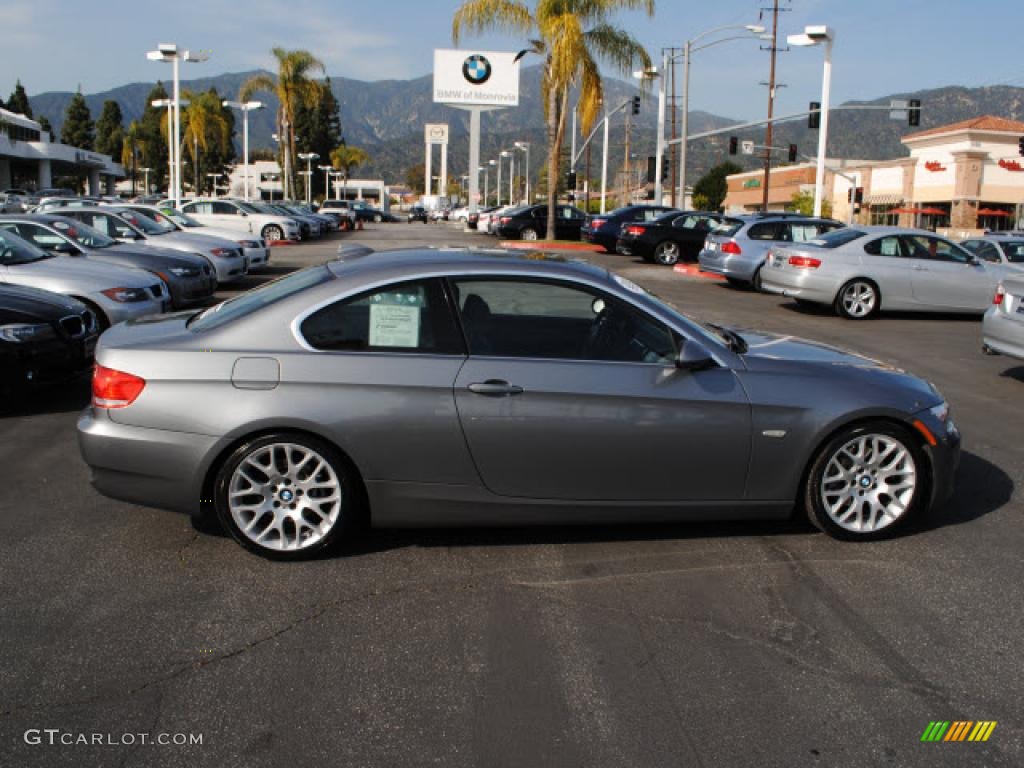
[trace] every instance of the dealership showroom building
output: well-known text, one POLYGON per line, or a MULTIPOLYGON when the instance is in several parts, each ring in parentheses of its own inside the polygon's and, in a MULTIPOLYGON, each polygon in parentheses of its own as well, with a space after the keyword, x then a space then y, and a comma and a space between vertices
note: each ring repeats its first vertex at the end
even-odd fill
POLYGON ((109 156, 50 141, 50 135, 42 130, 39 123, 25 116, 0 108, 0 190, 18 188, 41 190, 53 187, 54 178, 73 175, 86 177, 88 193, 94 195, 113 194, 116 181, 126 176, 123 167, 109 156))
MULTIPOLYGON (((1024 228, 1024 157, 1020 156, 1019 143, 1024 134, 1024 122, 989 116, 985 116, 909 134, 901 139, 910 156, 882 161, 828 159, 824 196, 832 202, 833 217, 847 222, 853 203, 853 220, 858 223, 923 227, 961 238, 988 230, 1002 230, 1024 228), (851 202, 851 190, 855 185, 859 202, 851 202)), ((815 165, 811 162, 771 169, 768 210, 782 210, 792 204, 793 194, 814 190, 815 165)), ((733 214, 760 210, 762 204, 764 172, 760 170, 729 175, 725 210, 733 214)))

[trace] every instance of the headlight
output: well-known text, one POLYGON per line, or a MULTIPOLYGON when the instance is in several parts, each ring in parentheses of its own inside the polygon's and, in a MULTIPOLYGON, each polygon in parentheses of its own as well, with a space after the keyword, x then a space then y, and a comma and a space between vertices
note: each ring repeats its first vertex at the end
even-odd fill
POLYGON ((944 402, 928 410, 930 414, 943 424, 947 433, 951 434, 956 431, 956 427, 950 415, 950 408, 948 403, 944 402))
POLYGON ((112 300, 121 303, 126 303, 144 301, 148 298, 145 290, 140 288, 117 287, 108 289, 102 291, 103 294, 112 300))
POLYGON ((237 256, 237 252, 233 249, 223 248, 218 247, 211 249, 211 252, 214 256, 222 258, 231 258, 237 256))
POLYGON ((259 243, 255 241, 243 240, 238 242, 239 246, 243 248, 249 249, 260 248, 259 243))
POLYGON ((48 340, 47 339, 56 338, 56 333, 53 327, 48 324, 9 324, 0 326, 0 339, 10 342, 17 343, 48 340))

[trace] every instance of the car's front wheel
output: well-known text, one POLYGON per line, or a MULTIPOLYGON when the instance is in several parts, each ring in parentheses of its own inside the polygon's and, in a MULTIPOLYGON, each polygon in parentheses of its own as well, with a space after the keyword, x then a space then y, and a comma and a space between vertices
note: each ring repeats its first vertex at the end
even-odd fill
POLYGON ((532 241, 536 241, 538 238, 538 234, 536 230, 532 228, 528 227, 521 230, 520 236, 522 240, 532 241))
POLYGON ((375 214, 373 217, 373 221, 376 223, 380 223, 381 222, 383 217, 379 214, 375 214))
POLYGON ((352 516, 357 495, 355 477, 338 451, 326 442, 307 435, 282 432, 266 435, 240 445, 226 460, 217 475, 214 500, 218 518, 234 539, 250 551, 272 559, 293 560, 316 556, 336 547, 352 516))
POLYGON ((680 250, 678 244, 672 241, 663 241, 656 246, 654 252, 654 256, 657 263, 666 266, 672 266, 679 262, 680 254, 680 250))
POLYGON ((809 519, 815 526, 834 537, 849 540, 870 540, 890 535, 928 502, 928 482, 925 460, 918 443, 910 432, 894 423, 880 421, 851 426, 840 431, 822 448, 812 464, 806 485, 804 503, 809 519))
POLYGON ((857 320, 869 318, 878 311, 879 303, 879 292, 877 286, 869 280, 859 278, 850 281, 841 288, 835 300, 835 308, 837 313, 844 318, 857 320))
POLYGON ((283 232, 279 226, 275 225, 267 225, 262 231, 262 236, 265 241, 280 241, 284 239, 283 232))

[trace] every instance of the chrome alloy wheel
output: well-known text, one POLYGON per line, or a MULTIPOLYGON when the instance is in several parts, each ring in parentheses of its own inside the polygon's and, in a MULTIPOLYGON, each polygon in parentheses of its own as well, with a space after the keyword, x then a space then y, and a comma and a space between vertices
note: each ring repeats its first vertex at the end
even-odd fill
POLYGON ((844 310, 849 317, 862 318, 869 316, 875 309, 877 302, 877 292, 873 285, 866 282, 856 281, 851 283, 845 288, 841 297, 841 302, 844 310))
POLYGON ((673 241, 665 241, 657 246, 655 252, 656 259, 661 265, 671 266, 675 264, 679 261, 679 245, 673 241))
POLYGON ((895 437, 882 434, 865 434, 851 439, 834 452, 826 465, 821 483, 821 500, 829 516, 835 524, 848 531, 862 533, 878 531, 892 524, 903 515, 912 503, 917 485, 917 473, 914 459, 909 449, 895 437))
POLYGON ((274 443, 256 449, 242 460, 232 474, 228 491, 228 507, 233 520, 241 533, 260 547, 280 551, 302 550, 319 542, 333 529, 340 515, 342 503, 342 487, 337 474, 326 459, 308 447, 291 443, 274 443))

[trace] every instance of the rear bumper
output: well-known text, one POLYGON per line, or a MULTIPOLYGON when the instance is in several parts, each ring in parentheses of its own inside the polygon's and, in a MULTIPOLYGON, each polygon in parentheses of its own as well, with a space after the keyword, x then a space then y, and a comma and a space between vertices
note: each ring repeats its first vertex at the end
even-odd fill
POLYGON ((639 256, 647 259, 651 254, 652 250, 649 245, 640 240, 619 238, 616 243, 615 252, 621 255, 628 256, 639 256))
POLYGON ((748 282, 752 281, 754 275, 763 263, 762 259, 755 260, 739 255, 724 254, 719 251, 710 251, 702 248, 698 260, 701 271, 722 275, 726 277, 748 282))
POLYGON ((1003 312, 997 307, 993 306, 985 314, 983 321, 983 343, 998 353, 1020 359, 1024 359, 1024 316, 1019 320, 1003 312))
POLYGON ((761 272, 761 288, 765 292, 816 303, 831 305, 838 290, 835 280, 820 276, 811 270, 779 269, 766 266, 761 272))
POLYGON ((92 483, 98 492, 111 498, 149 506, 198 515, 206 460, 217 447, 218 437, 144 428, 119 424, 110 420, 107 414, 89 407, 80 415, 77 426, 80 453, 92 472, 92 483))
POLYGON ((596 244, 602 246, 607 252, 616 252, 618 238, 617 234, 612 234, 601 231, 595 231, 581 230, 581 239, 586 242, 596 244))

